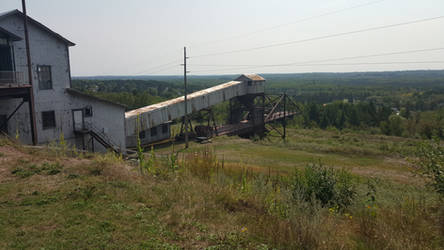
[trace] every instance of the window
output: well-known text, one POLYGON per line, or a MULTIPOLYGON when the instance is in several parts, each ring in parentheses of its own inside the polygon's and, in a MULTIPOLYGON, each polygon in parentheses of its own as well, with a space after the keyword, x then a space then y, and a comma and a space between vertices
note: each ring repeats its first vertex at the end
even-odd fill
POLYGON ((249 80, 247 83, 248 83, 248 86, 252 86, 253 81, 249 80))
POLYGON ((162 133, 165 134, 168 132, 168 124, 163 124, 162 127, 162 133))
POLYGON ((46 66, 41 65, 37 66, 38 79, 39 83, 39 89, 41 90, 45 90, 52 89, 52 81, 51 70, 51 66, 46 66))
POLYGON ((146 132, 145 131, 141 131, 139 134, 139 138, 141 139, 145 139, 146 137, 146 132))
POLYGON ((152 127, 154 128, 151 128, 150 132, 151 136, 152 137, 157 135, 157 127, 152 127))
POLYGON ((42 125, 43 129, 47 129, 54 128, 56 127, 55 112, 56 111, 44 111, 46 112, 42 112, 42 125))
POLYGON ((92 117, 93 115, 92 106, 88 106, 86 107, 85 107, 84 111, 85 117, 92 117))

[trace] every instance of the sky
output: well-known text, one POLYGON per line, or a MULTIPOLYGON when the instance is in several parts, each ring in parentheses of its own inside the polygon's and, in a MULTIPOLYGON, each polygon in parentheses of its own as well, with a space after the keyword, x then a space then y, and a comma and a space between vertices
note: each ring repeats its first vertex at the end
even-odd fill
MULTIPOLYGON (((72 76, 120 75, 183 75, 183 48, 187 46, 188 60, 188 69, 192 75, 259 73, 345 72, 432 69, 444 69, 444 18, 350 34, 338 35, 344 33, 444 16, 444 0, 438 0, 245 0, 78 0, 74 1, 60 0, 27 0, 28 14, 76 44, 70 51, 72 76), (421 52, 369 57, 363 56, 412 51, 416 50, 430 50, 421 52), (341 59, 346 57, 359 57, 352 59, 341 59)), ((1 0, 0 12, 21 8, 21 0, 1 0)))

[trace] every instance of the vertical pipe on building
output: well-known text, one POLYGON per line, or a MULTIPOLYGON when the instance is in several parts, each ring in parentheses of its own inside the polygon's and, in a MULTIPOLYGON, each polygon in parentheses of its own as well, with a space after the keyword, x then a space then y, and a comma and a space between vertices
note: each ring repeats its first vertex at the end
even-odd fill
POLYGON ((33 85, 32 68, 31 57, 29 40, 28 25, 28 18, 26 8, 26 1, 22 0, 22 7, 24 23, 25 42, 26 48, 27 61, 28 69, 28 81, 31 86, 29 89, 29 101, 28 99, 31 123, 31 127, 32 141, 35 146, 38 142, 37 131, 36 126, 34 98, 33 85))

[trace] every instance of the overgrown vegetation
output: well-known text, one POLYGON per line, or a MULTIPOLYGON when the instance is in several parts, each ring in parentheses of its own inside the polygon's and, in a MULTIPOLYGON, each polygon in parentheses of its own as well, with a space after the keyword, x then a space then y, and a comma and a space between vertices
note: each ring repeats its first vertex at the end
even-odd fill
POLYGON ((55 154, 53 149, 39 150, 23 148, 12 143, 4 143, 0 150, 5 155, 1 158, 0 179, 0 244, 0 248, 77 248, 220 249, 323 249, 327 248, 396 249, 438 249, 443 245, 444 227, 442 216, 442 207, 438 197, 425 189, 421 184, 405 184, 387 179, 378 179, 365 175, 355 175, 344 169, 333 168, 320 164, 307 165, 284 174, 274 171, 259 171, 247 164, 246 158, 235 164, 227 159, 218 157, 218 152, 209 147, 192 147, 191 151, 178 153, 168 148, 154 158, 150 171, 140 175, 138 163, 125 162, 118 155, 110 154, 72 158, 64 154, 55 154), (17 175, 16 169, 41 169, 32 175, 24 177, 17 175), (55 166, 60 172, 50 175, 48 166, 55 166))
POLYGON ((331 168, 327 168, 322 165, 315 165, 317 164, 306 167, 302 173, 297 172, 294 176, 292 184, 293 186, 293 197, 297 199, 301 198, 305 201, 310 203, 319 202, 324 207, 328 207, 342 211, 351 205, 354 201, 356 194, 356 189, 355 184, 350 173, 345 170, 335 170, 331 168))
POLYGON ((421 175, 427 179, 429 185, 437 192, 444 197, 444 147, 439 140, 433 140, 435 141, 424 142, 419 145, 418 149, 416 154, 417 158, 414 162, 415 166, 417 166, 417 172, 421 175))

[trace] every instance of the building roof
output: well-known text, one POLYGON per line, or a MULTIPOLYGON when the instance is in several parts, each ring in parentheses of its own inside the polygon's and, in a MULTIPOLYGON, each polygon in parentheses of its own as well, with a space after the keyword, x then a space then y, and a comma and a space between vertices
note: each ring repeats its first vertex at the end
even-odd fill
MULTIPOLYGON (((53 31, 41 23, 32 18, 28 16, 28 21, 41 29, 47 32, 54 37, 59 40, 66 44, 68 46, 75 46, 75 43, 72 42, 63 37, 59 34, 53 31)), ((0 20, 4 19, 10 16, 17 15, 18 15, 21 17, 25 16, 24 15, 22 12, 16 9, 11 11, 0 13, 0 20)))
POLYGON ((126 109, 128 107, 122 104, 113 102, 97 97, 87 94, 71 88, 67 88, 66 91, 67 93, 72 95, 75 96, 81 97, 94 100, 101 102, 107 103, 113 105, 118 106, 126 109))
POLYGON ((242 78, 246 78, 253 81, 265 81, 265 79, 259 75, 257 74, 242 74, 241 76, 236 79, 237 80, 241 80, 242 78))
POLYGON ((22 38, 6 30, 1 27, 0 28, 0 33, 6 35, 6 37, 7 37, 14 41, 18 41, 22 40, 22 38))

